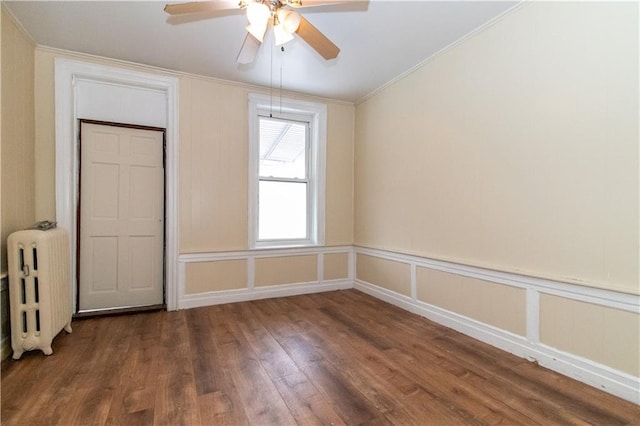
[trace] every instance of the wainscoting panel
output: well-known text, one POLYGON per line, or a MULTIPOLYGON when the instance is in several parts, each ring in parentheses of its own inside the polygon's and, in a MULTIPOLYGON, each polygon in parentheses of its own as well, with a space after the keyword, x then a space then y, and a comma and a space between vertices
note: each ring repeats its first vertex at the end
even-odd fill
POLYGON ((540 343, 602 363, 635 376, 640 376, 640 345, 637 340, 640 335, 640 317, 635 313, 596 304, 579 301, 547 294, 542 294, 540 298, 540 343))
POLYGON ((353 286, 364 292, 514 354, 640 405, 640 358, 637 353, 640 342, 640 296, 540 279, 369 248, 354 247, 358 273, 353 286), (392 265, 403 264, 410 270, 410 289, 398 291, 376 282, 370 282, 367 277, 384 276, 390 272, 379 270, 385 261, 392 265), (368 265, 375 265, 367 272, 368 265))
POLYGON ((255 258, 255 279, 254 286, 259 287, 298 283, 307 283, 319 281, 318 274, 318 254, 310 254, 312 255, 269 257, 255 258))
POLYGON ((353 288, 354 265, 351 245, 337 247, 320 247, 252 250, 253 251, 185 254, 179 256, 179 308, 181 309, 274 297, 281 297, 302 294, 353 288))
POLYGON ((323 259, 323 267, 322 271, 324 280, 331 280, 348 279, 350 276, 350 270, 349 266, 350 262, 350 252, 344 252, 340 253, 326 253, 322 255, 323 259))
POLYGON ((194 262, 185 264, 185 276, 186 293, 193 294, 211 291, 235 290, 237 289, 248 288, 247 263, 247 259, 229 259, 225 260, 194 262))
POLYGON ((356 278, 360 280, 374 284, 378 286, 402 295, 411 296, 412 280, 411 271, 409 263, 365 254, 357 253, 356 258, 356 278))
POLYGON ((505 285, 479 279, 422 267, 417 267, 416 284, 416 295, 418 300, 476 320, 522 336, 526 336, 526 289, 505 285))

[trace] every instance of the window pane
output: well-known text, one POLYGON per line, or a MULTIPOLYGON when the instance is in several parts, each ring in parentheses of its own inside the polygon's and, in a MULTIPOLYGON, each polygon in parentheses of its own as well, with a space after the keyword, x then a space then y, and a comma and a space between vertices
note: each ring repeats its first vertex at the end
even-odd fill
POLYGON ((291 122, 266 118, 260 118, 260 155, 259 176, 264 177, 274 177, 306 179, 306 136, 307 126, 303 123, 291 122))
POLYGON ((259 181, 259 213, 258 240, 283 239, 307 239, 307 183, 259 181))

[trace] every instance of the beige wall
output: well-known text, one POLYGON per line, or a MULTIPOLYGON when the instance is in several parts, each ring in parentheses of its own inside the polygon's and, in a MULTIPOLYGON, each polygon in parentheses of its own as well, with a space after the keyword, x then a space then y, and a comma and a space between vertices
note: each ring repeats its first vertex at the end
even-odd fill
POLYGON ((420 267, 418 267, 416 273, 416 296, 419 300, 505 330, 521 336, 526 336, 526 290, 463 276, 420 267))
POLYGON ((22 31, 2 5, 0 5, 0 72, 1 76, 0 125, 0 168, 1 204, 0 221, 1 225, 0 262, 1 289, 0 294, 0 338, 2 359, 9 355, 10 331, 8 312, 8 281, 5 277, 7 270, 7 262, 6 239, 12 232, 23 229, 33 224, 35 199, 34 190, 34 84, 33 76, 34 62, 34 45, 31 39, 22 31))
POLYGON ((274 257, 260 258, 255 260, 255 286, 269 286, 283 284, 292 284, 318 281, 318 259, 317 255, 302 255, 300 256, 274 257))
POLYGON ((185 289, 187 294, 194 294, 204 292, 230 290, 246 288, 248 284, 247 267, 247 259, 241 259, 239 260, 225 260, 206 262, 201 262, 187 263, 185 266, 185 289))
POLYGON ((632 293, 639 294, 638 4, 595 2, 532 2, 438 56, 356 107, 356 172, 355 243, 360 245, 632 293))
POLYGON ((400 294, 407 296, 411 296, 411 276, 410 265, 406 263, 393 261, 363 254, 356 255, 356 278, 363 281, 376 285, 400 294))
POLYGON ((248 122, 247 89, 198 78, 181 78, 179 87, 180 113, 180 247, 182 252, 226 251, 247 249, 248 241, 247 189, 248 185, 248 122))
POLYGON ((35 162, 36 166, 35 173, 35 187, 36 201, 35 210, 36 220, 52 220, 56 217, 55 204, 55 128, 54 81, 54 55, 48 53, 44 54, 40 49, 36 49, 34 74, 35 80, 35 162))
POLYGON ((611 308, 549 295, 540 295, 540 341, 544 344, 587 358, 625 372, 640 378, 640 314, 611 308))
POLYGON ((349 253, 328 253, 323 255, 323 279, 328 280, 345 279, 349 278, 349 253))
MULTIPOLYGON (((194 76, 179 74, 180 175, 179 179, 180 253, 235 251, 248 249, 248 218, 247 213, 248 183, 248 93, 257 90, 240 85, 194 76)), ((286 96, 327 103, 328 109, 326 216, 326 246, 353 244, 353 134, 355 108, 352 104, 322 100, 290 94, 286 96)), ((37 217, 50 217, 55 214, 54 82, 54 57, 67 57, 92 62, 97 60, 67 53, 36 49, 37 166, 37 217)), ((137 69, 148 72, 159 72, 139 66, 128 65, 104 59, 97 61, 103 64, 137 69)))
POLYGON ((12 232, 23 229, 33 224, 35 218, 34 209, 35 204, 34 161, 34 43, 15 23, 4 7, 0 7, 1 13, 1 89, 1 114, 2 118, 1 135, 1 215, 2 229, 1 268, 2 274, 7 272, 6 238, 12 232))

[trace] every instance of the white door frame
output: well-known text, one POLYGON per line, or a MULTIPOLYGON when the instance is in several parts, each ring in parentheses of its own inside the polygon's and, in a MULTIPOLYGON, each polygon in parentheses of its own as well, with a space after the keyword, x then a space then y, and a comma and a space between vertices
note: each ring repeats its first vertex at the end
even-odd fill
POLYGON ((178 122, 178 81, 175 77, 152 74, 65 59, 56 58, 55 71, 56 173, 56 219, 60 227, 67 229, 70 235, 71 282, 74 308, 77 312, 77 279, 75 274, 77 261, 77 221, 79 165, 78 146, 79 118, 88 118, 105 121, 122 122, 123 105, 137 109, 123 112, 136 114, 131 124, 149 125, 166 129, 166 172, 165 272, 166 310, 178 310, 178 122), (86 106, 88 101, 78 90, 79 82, 106 88, 104 99, 91 99, 91 105, 86 106), (79 107, 93 109, 88 113, 93 116, 80 116, 79 107), (108 93, 118 92, 118 96, 108 97, 108 93))

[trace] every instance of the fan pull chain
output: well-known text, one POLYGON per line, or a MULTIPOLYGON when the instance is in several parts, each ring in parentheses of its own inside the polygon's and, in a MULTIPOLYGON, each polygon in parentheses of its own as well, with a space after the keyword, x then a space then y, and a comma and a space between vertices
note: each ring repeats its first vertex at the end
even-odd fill
POLYGON ((270 50, 270 118, 274 117, 273 116, 272 111, 273 113, 273 45, 272 43, 270 50))
POLYGON ((281 46, 281 51, 280 72, 280 82, 279 93, 280 97, 279 101, 280 105, 279 106, 280 115, 282 115, 282 93, 283 73, 284 53, 285 51, 284 46, 281 46))

